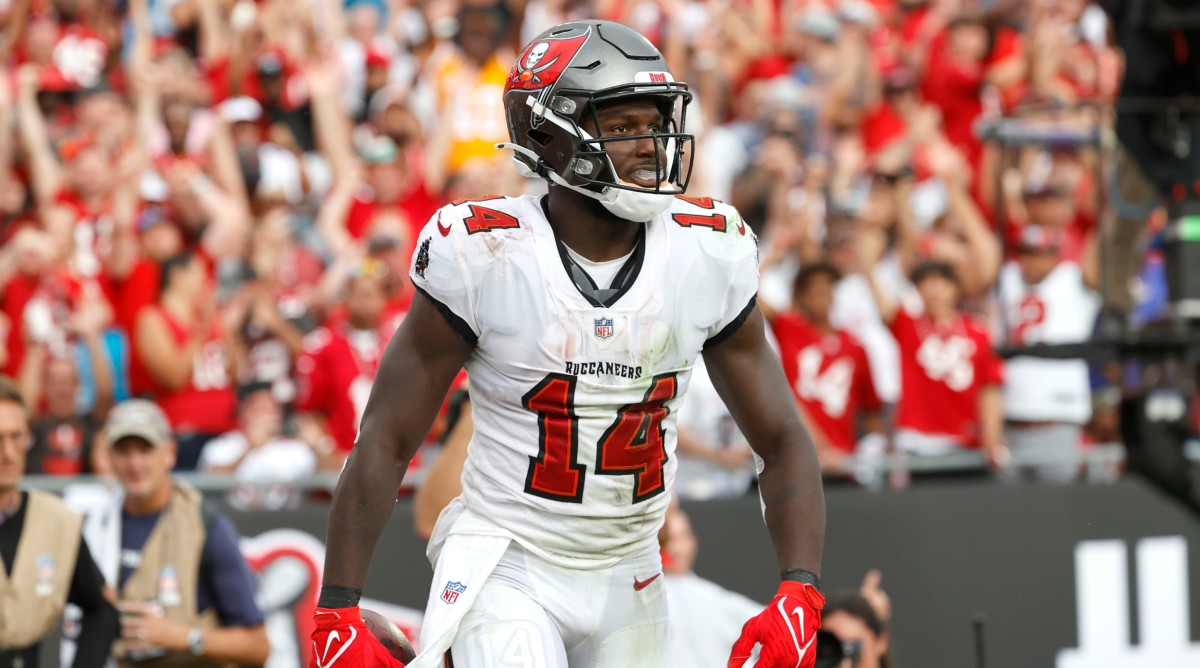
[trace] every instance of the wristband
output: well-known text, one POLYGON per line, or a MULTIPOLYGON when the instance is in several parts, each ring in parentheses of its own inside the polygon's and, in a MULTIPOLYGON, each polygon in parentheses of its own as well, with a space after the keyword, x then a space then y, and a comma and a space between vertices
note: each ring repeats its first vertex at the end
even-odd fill
POLYGON ((318 607, 323 608, 329 608, 333 609, 354 607, 358 605, 362 594, 362 590, 353 588, 329 585, 324 585, 321 590, 318 602, 318 607))
POLYGON ((823 594, 819 577, 814 573, 805 569, 797 568, 793 568, 784 571, 781 575, 781 579, 787 581, 793 581, 811 585, 819 592, 823 594))

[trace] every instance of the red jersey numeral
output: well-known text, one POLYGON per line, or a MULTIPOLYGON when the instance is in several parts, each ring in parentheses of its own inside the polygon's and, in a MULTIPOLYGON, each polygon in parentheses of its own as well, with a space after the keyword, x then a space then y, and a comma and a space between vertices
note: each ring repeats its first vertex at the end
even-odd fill
POLYGON ((714 208, 714 200, 710 197, 690 197, 682 195, 676 195, 675 197, 680 200, 701 208, 710 210, 714 208))
POLYGON ((205 391, 224 388, 229 386, 229 366, 225 348, 221 341, 211 340, 204 344, 193 358, 192 384, 196 390, 205 391))
POLYGON ((574 395, 577 377, 561 374, 550 374, 524 396, 522 400, 524 408, 538 414, 539 436, 539 452, 537 457, 531 457, 525 487, 526 493, 553 500, 581 503, 583 495, 583 477, 587 467, 578 463, 578 444, 577 419, 574 413, 574 395))
POLYGON ((470 234, 481 232, 489 232, 496 229, 506 229, 519 227, 518 219, 506 213, 485 207, 473 204, 469 206, 472 215, 464 220, 470 234))
POLYGON ((636 480, 633 502, 637 503, 653 497, 665 490, 663 467, 667 460, 664 431, 661 425, 669 410, 664 404, 677 394, 677 382, 674 374, 664 374, 656 377, 641 403, 626 405, 619 411, 617 419, 602 436, 598 449, 596 473, 604 475, 634 475, 636 480))
POLYGON ((1013 343, 1017 345, 1024 345, 1028 343, 1030 331, 1042 325, 1045 319, 1046 309, 1045 303, 1035 295, 1029 295, 1019 303, 1012 334, 1013 343))
POLYGON ((488 195, 480 197, 460 198, 449 203, 453 206, 456 206, 468 203, 490 201, 504 198, 504 196, 498 195, 488 195))
MULTIPOLYGON (((675 374, 662 374, 654 379, 642 402, 623 406, 618 412, 616 420, 604 433, 597 448, 596 473, 603 475, 635 475, 634 504, 661 494, 666 488, 663 468, 668 459, 662 422, 669 412, 665 404, 677 395, 678 385, 675 374)), ((578 419, 574 412, 574 396, 577 380, 575 376, 550 374, 524 396, 522 402, 526 409, 537 413, 539 426, 539 454, 531 458, 525 486, 525 492, 547 499, 577 503, 582 503, 586 466, 578 462, 578 419)))
POLYGON ((673 220, 682 227, 691 227, 695 226, 706 227, 718 232, 726 232, 727 220, 725 216, 720 214, 704 215, 688 214, 678 213, 673 215, 673 220))

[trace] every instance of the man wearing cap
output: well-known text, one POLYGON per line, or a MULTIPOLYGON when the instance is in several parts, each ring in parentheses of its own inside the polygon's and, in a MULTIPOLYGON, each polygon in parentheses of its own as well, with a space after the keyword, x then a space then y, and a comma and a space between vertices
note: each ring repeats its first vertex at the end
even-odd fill
POLYGON ((25 404, 15 383, 0 375, 0 567, 0 668, 33 668, 38 666, 39 643, 58 623, 66 603, 70 602, 83 610, 78 641, 80 649, 72 665, 76 668, 100 667, 104 664, 117 629, 117 614, 103 594, 104 582, 80 533, 81 519, 56 497, 42 492, 20 490, 18 486, 24 470, 26 454, 31 440, 25 404))
POLYGON ((336 444, 337 452, 329 456, 328 467, 338 468, 353 448, 363 410, 385 349, 401 318, 386 318, 390 293, 394 292, 394 278, 384 263, 369 258, 353 265, 348 274, 344 313, 334 312, 324 325, 305 335, 303 352, 296 360, 297 409, 303 416, 316 419, 336 444))
POLYGON ((365 243, 368 237, 384 232, 396 237, 407 262, 415 249, 415 237, 441 204, 441 169, 426 169, 418 124, 403 104, 403 92, 396 88, 383 88, 372 95, 368 111, 372 117, 372 130, 352 131, 350 121, 338 100, 345 84, 333 59, 326 59, 309 68, 308 81, 315 141, 327 159, 332 177, 332 185, 322 203, 317 220, 318 231, 335 254, 343 254, 348 246, 365 243), (352 134, 354 141, 345 141, 352 134))
MULTIPOLYGON (((115 147, 85 132, 75 133, 55 144, 37 99, 40 83, 40 69, 27 63, 18 69, 15 104, 18 132, 26 151, 32 194, 41 213, 41 221, 48 229, 70 229, 74 242, 69 250, 71 269, 78 279, 105 281, 110 255, 107 248, 110 238, 102 219, 111 214, 111 195, 115 185, 115 147), (52 220, 57 227, 52 228, 47 219, 52 220)), ((126 111, 118 106, 116 113, 122 114, 126 111)))
POLYGON ((242 96, 225 100, 219 107, 223 119, 230 124, 234 147, 244 174, 256 174, 257 178, 247 177, 247 192, 252 197, 280 198, 287 203, 298 203, 304 196, 303 166, 294 152, 267 139, 264 135, 264 110, 261 104, 252 97, 242 96))
MULTIPOLYGON (((1000 277, 999 290, 1008 344, 1022 346, 1087 342, 1100 305, 1094 290, 1099 284, 1098 256, 1093 243, 1080 264, 1061 258, 1061 230, 1028 223, 1019 230, 1016 242, 1016 257, 1005 264, 1000 277)), ((1091 395, 1088 368, 1085 360, 1014 357, 1007 362, 1003 394, 1006 439, 1013 453, 1054 459, 1036 466, 1024 466, 1014 473, 1029 477, 1064 482, 1074 478, 1080 469, 1074 458, 1079 450, 1082 427, 1091 418, 1091 395)))
POLYGON ((111 498, 85 520, 84 534, 108 583, 118 591, 122 635, 113 650, 120 664, 168 657, 173 665, 262 664, 267 660, 269 646, 262 615, 254 600, 255 583, 238 547, 238 534, 228 519, 206 506, 199 492, 170 476, 177 450, 165 414, 152 402, 133 398, 114 407, 104 427, 113 469, 120 485, 111 498))

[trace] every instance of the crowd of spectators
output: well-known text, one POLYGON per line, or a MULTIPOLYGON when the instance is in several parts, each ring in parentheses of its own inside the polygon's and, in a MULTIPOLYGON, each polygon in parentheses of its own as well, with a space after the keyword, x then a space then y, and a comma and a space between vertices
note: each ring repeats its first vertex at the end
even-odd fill
MULTIPOLYGON (((978 448, 1003 469, 1010 449, 1066 451, 1115 438, 1114 373, 1074 360, 998 360, 995 346, 1086 340, 1098 309, 1099 148, 1122 71, 1101 9, 1077 0, 0 0, 0 372, 17 379, 36 418, 31 474, 106 473, 107 462, 95 426, 115 400, 149 396, 166 411, 180 447, 178 466, 280 481, 342 466, 381 354, 413 295, 406 273, 418 232, 438 206, 455 199, 535 191, 542 182, 523 179, 495 142, 507 140, 501 91, 519 45, 562 20, 593 17, 624 21, 650 38, 695 93, 686 128, 699 137, 689 195, 715 197, 736 205, 762 242, 762 295, 788 374, 830 477, 854 477, 850 462, 897 448, 919 455, 978 448), (986 139, 1001 123, 1015 124, 1040 140, 1003 144, 986 139)), ((752 471, 751 456, 721 413, 702 406, 680 425, 683 456, 717 471, 752 471)), ((751 473, 721 476, 716 487, 745 488, 751 473)), ((1071 466, 1042 473, 1070 479, 1071 466)))

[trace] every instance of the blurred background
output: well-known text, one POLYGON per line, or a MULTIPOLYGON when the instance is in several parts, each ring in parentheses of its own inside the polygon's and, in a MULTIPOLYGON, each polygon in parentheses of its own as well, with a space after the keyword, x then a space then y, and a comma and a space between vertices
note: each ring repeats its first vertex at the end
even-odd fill
MULTIPOLYGON (((822 460, 830 499, 826 587, 857 589, 867 569, 880 568, 891 597, 884 650, 844 659, 844 666, 929 665, 1184 666, 1197 657, 1200 576, 1185 555, 1200 553, 1195 318, 1200 317, 1200 158, 1200 8, 1181 0, 0 0, 0 372, 17 380, 36 417, 27 484, 84 496, 111 473, 99 427, 109 407, 130 396, 150 397, 166 410, 180 448, 179 471, 230 509, 259 572, 270 550, 319 562, 328 492, 350 449, 379 358, 413 298, 407 271, 417 235, 437 207, 461 198, 540 192, 493 143, 508 139, 500 93, 519 48, 556 22, 591 17, 625 22, 648 36, 695 95, 686 119, 698 142, 689 196, 710 196, 736 205, 761 242, 761 305, 822 460), (1119 552, 1126 607, 1099 621, 1082 616, 1097 551, 1119 552), (1139 600, 1135 575, 1161 554, 1183 556, 1178 601, 1139 600), (1138 663, 1152 634, 1159 663, 1138 663), (1107 660, 1086 644, 1107 637, 1107 660)), ((752 598, 768 599, 775 569, 758 510, 751 454, 699 368, 679 416, 678 490, 701 545, 696 572, 752 598)), ((437 460, 457 411, 452 398, 413 465, 367 592, 415 630, 430 578, 408 499, 437 460)), ((279 618, 297 634, 318 583, 310 578, 279 618)))

